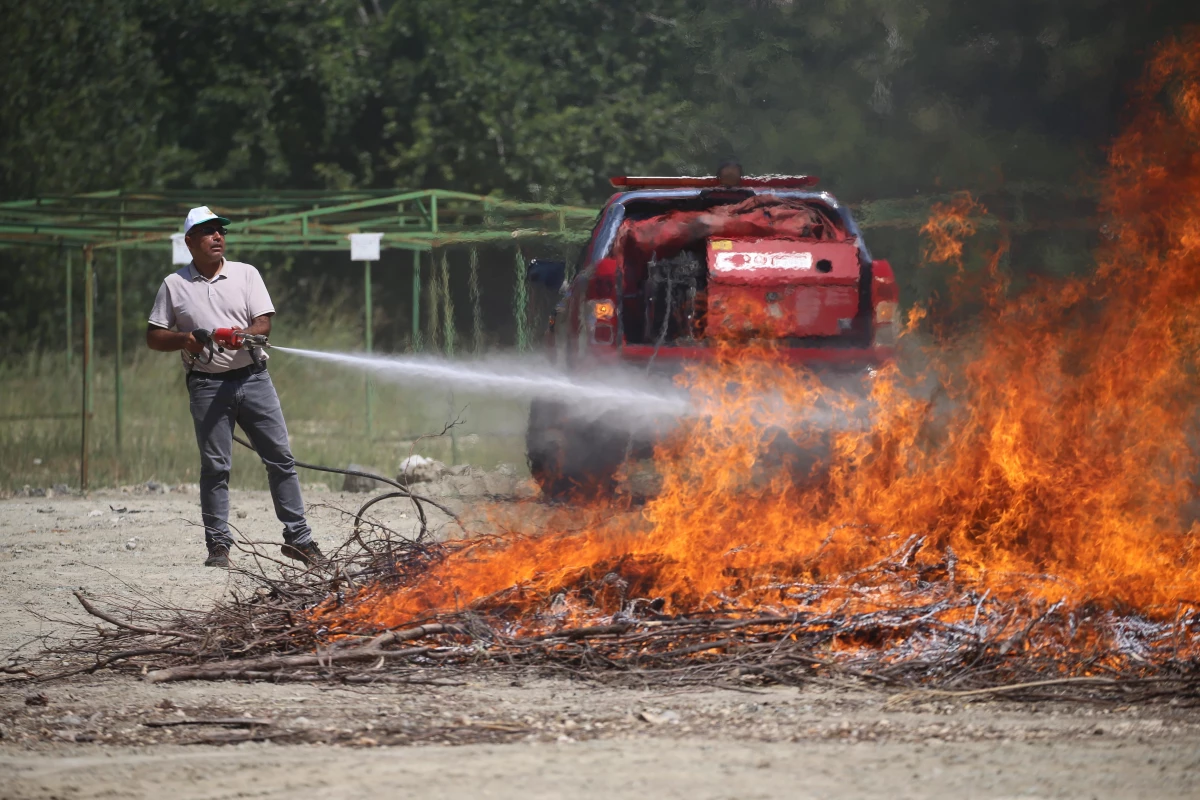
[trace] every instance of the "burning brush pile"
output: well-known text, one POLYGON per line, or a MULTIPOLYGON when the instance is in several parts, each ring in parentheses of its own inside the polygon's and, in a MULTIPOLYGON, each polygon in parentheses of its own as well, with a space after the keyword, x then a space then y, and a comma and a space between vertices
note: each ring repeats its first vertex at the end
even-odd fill
POLYGON ((285 578, 256 575, 257 592, 202 615, 94 612, 114 625, 70 644, 95 653, 98 666, 136 668, 155 680, 221 678, 385 680, 408 668, 445 664, 541 666, 675 682, 736 680, 799 683, 816 674, 847 674, 893 684, 931 683, 960 690, 1016 685, 1020 691, 1095 691, 1136 682, 1140 692, 1195 692, 1200 672, 1200 528, 1195 523, 1200 354, 1200 38, 1194 35, 1159 50, 1140 89, 1140 115, 1114 145, 1101 193, 1106 236, 1092 277, 1013 290, 997 249, 982 272, 960 268, 983 208, 967 197, 936 210, 925 229, 929 259, 960 265, 954 291, 981 308, 968 334, 916 311, 909 317, 908 338, 928 341, 920 369, 889 367, 870 382, 870 426, 824 434, 796 421, 788 432, 799 443, 825 435, 830 457, 813 475, 763 474, 762 396, 780 395, 786 408, 832 408, 853 403, 763 350, 748 359, 743 347, 685 375, 697 397, 707 398, 704 416, 655 453, 662 490, 642 506, 543 509, 535 530, 530 509, 497 507, 483 532, 447 542, 401 540, 380 525, 365 524, 325 569, 285 578))

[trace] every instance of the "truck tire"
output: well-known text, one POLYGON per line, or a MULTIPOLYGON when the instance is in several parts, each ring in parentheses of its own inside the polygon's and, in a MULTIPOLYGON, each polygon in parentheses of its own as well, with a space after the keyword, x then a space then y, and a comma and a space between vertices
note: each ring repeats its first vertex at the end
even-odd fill
POLYGON ((805 487, 822 483, 828 475, 830 457, 832 453, 830 437, 826 433, 803 445, 798 443, 782 427, 772 426, 763 433, 760 453, 755 465, 755 480, 761 483, 769 483, 773 476, 785 474, 794 486, 805 487))
POLYGON ((574 500, 591 501, 611 495, 616 487, 616 474, 624 459, 625 444, 621 435, 599 422, 589 422, 571 418, 562 404, 549 401, 536 400, 532 403, 526 437, 526 453, 531 474, 547 500, 558 501, 574 500))

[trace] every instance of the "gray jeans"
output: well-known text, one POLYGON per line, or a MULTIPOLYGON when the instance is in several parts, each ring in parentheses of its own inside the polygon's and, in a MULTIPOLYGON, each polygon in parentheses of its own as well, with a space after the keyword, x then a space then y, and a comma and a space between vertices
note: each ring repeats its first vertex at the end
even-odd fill
POLYGON ((201 457, 200 496, 206 543, 209 549, 230 547, 233 541, 228 522, 229 508, 228 485, 232 459, 234 421, 246 432, 266 468, 276 516, 284 524, 283 537, 286 543, 303 544, 311 540, 312 534, 305 517, 299 482, 279 400, 268 373, 263 371, 240 379, 220 380, 193 371, 187 378, 191 410, 201 457))

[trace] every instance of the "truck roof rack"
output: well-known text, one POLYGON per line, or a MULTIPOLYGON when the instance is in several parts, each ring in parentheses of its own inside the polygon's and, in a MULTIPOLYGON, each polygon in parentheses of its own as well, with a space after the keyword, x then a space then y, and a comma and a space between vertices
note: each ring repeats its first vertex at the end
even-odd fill
POLYGON ((612 176, 609 183, 616 188, 803 188, 812 187, 818 183, 818 178, 813 176, 765 175, 742 177, 736 185, 726 186, 715 176, 612 176))

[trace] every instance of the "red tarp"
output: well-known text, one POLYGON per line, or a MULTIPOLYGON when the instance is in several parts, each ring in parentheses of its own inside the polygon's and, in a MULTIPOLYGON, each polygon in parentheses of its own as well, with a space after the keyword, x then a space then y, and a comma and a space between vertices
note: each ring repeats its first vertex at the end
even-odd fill
POLYGON ((714 237, 736 239, 777 238, 825 241, 844 241, 850 238, 817 208, 803 200, 769 195, 755 195, 737 204, 721 205, 705 210, 673 210, 650 219, 623 222, 615 251, 629 265, 630 261, 644 262, 655 256, 660 259, 672 257, 684 248, 714 237))

